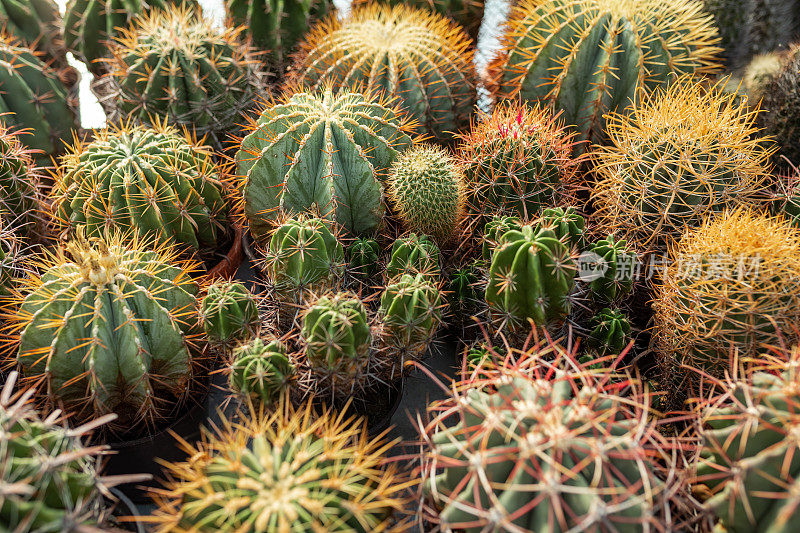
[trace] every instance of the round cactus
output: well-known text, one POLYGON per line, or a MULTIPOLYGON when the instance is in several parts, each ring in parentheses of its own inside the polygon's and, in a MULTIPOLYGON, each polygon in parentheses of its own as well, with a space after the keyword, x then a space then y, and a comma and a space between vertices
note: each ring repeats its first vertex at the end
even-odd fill
POLYGON ((628 247, 625 240, 616 240, 612 234, 605 239, 598 241, 589 248, 589 252, 597 263, 597 270, 596 277, 589 282, 592 297, 599 301, 609 303, 615 301, 618 297, 626 294, 631 291, 637 270, 637 254, 628 247))
POLYGON ((584 244, 584 234, 585 222, 584 218, 571 207, 563 208, 559 207, 543 209, 541 213, 536 220, 534 226, 538 229, 550 229, 562 243, 570 249, 582 249, 584 244))
POLYGON ((369 356, 369 352, 372 341, 372 336, 365 307, 356 296, 348 293, 340 293, 333 295, 320 297, 305 313, 303 319, 302 336, 306 346, 306 355, 312 367, 325 370, 351 374, 354 367, 362 366, 364 359, 369 356))
POLYGON ((171 6, 165 11, 150 11, 117 37, 108 64, 110 75, 110 98, 123 118, 149 124, 163 121, 171 125, 186 127, 218 148, 227 148, 228 135, 238 130, 242 115, 252 108, 265 89, 259 64, 250 48, 240 42, 238 29, 219 29, 192 8, 171 6))
POLYGON ((58 5, 52 0, 0 0, 0 26, 9 34, 19 39, 28 46, 33 47, 44 55, 45 60, 53 67, 59 69, 67 67, 66 52, 61 25, 61 18, 58 5))
POLYGON ((79 143, 63 158, 51 196, 62 225, 71 230, 84 226, 87 236, 101 237, 111 231, 120 231, 132 235, 153 237, 166 244, 174 244, 205 255, 215 252, 229 234, 228 209, 225 200, 225 186, 210 149, 201 146, 168 127, 121 126, 99 131, 94 140, 85 144, 79 143))
POLYGON ((390 261, 386 268, 386 277, 390 280, 404 274, 422 274, 436 278, 440 275, 440 250, 434 243, 425 236, 412 233, 405 237, 401 237, 394 242, 391 250, 390 261))
POLYGON ((602 355, 613 354, 618 354, 630 343, 631 326, 626 316, 618 310, 607 308, 603 308, 591 321, 592 329, 587 340, 590 347, 599 351, 602 355))
POLYGON ((388 187, 387 194, 404 226, 410 231, 429 235, 441 244, 451 240, 458 229, 463 213, 465 192, 461 170, 445 149, 431 145, 418 145, 401 155, 391 168, 387 179, 388 187))
POLYGON ((201 301, 201 315, 205 333, 212 340, 225 343, 249 338, 256 332, 259 321, 258 307, 251 293, 240 283, 228 281, 218 281, 207 288, 205 297, 201 301))
POLYGON ((0 211, 4 228, 36 241, 44 241, 48 232, 49 221, 44 215, 46 211, 43 207, 39 171, 35 166, 30 151, 24 148, 18 133, 9 131, 0 121, 0 211))
POLYGON ((744 71, 742 78, 742 84, 749 98, 753 103, 757 103, 761 102, 765 89, 778 73, 780 73, 785 55, 778 52, 756 56, 750 61, 744 71))
POLYGON ((234 349, 232 356, 231 371, 229 379, 230 386, 234 391, 256 398, 265 403, 273 403, 279 398, 281 393, 292 381, 296 372, 294 366, 288 358, 286 346, 282 342, 274 340, 265 344, 260 338, 255 339, 234 349))
POLYGON ((711 16, 704 13, 702 3, 691 0, 649 0, 610 2, 606 0, 556 0, 547 2, 524 0, 513 8, 505 40, 505 49, 494 65, 499 93, 504 96, 520 98, 524 101, 542 101, 561 113, 565 124, 576 128, 578 141, 604 141, 604 115, 610 112, 622 112, 643 91, 648 92, 672 82, 674 78, 686 74, 704 75, 717 71, 717 33, 711 16))
POLYGON ((786 58, 781 65, 763 85, 762 91, 761 110, 758 116, 758 125, 762 128, 764 133, 771 136, 777 142, 778 150, 774 157, 775 162, 784 169, 800 164, 800 133, 795 122, 800 108, 800 46, 796 46, 789 51, 786 58))
POLYGON ((740 211, 730 213, 711 219, 695 230, 689 230, 672 250, 654 301, 656 331, 666 367, 679 368, 683 366, 701 369, 712 375, 721 376, 730 369, 729 360, 734 352, 741 358, 752 357, 765 347, 778 346, 783 342, 790 345, 797 340, 797 324, 800 319, 800 235, 788 222, 740 211))
POLYGON ((509 231, 521 231, 523 225, 518 217, 496 216, 485 225, 482 246, 482 257, 484 261, 490 262, 494 250, 502 244, 502 238, 505 233, 509 231))
POLYGON ((72 130, 77 127, 77 102, 69 96, 67 89, 56 72, 49 67, 31 50, 23 46, 11 37, 0 35, 0 84, 3 94, 0 103, 0 113, 4 114, 5 125, 11 128, 24 129, 31 133, 24 138, 24 144, 31 149, 50 155, 60 153, 72 138, 72 130))
POLYGON ((310 402, 296 411, 290 406, 278 409, 267 417, 260 409, 235 422, 225 420, 215 435, 206 430, 205 438, 196 445, 182 443, 190 461, 165 465, 172 480, 162 495, 157 497, 160 509, 156 510, 161 532, 187 533, 202 530, 269 531, 323 531, 332 533, 386 531, 392 523, 392 513, 402 510, 405 501, 400 494, 411 484, 391 466, 386 467, 383 455, 396 443, 369 438, 364 420, 345 417, 331 412, 317 413, 310 402))
POLYGON ((569 295, 574 285, 576 267, 567 247, 560 241, 552 230, 545 228, 540 229, 524 225, 520 231, 509 231, 504 234, 503 243, 493 254, 489 271, 489 280, 485 295, 495 328, 513 333, 528 326, 529 320, 541 327, 560 323, 570 311, 569 295))
POLYGON ((754 114, 744 103, 738 103, 736 94, 722 92, 720 85, 707 89, 684 78, 665 91, 659 90, 636 106, 629 114, 612 115, 607 122, 611 146, 597 149, 593 153, 599 180, 595 187, 594 200, 601 223, 607 231, 647 247, 663 248, 670 239, 680 238, 686 227, 696 227, 708 216, 739 205, 757 203, 766 198, 766 184, 769 178, 766 166, 770 152, 765 139, 758 137, 754 114))
POLYGON ((392 164, 400 151, 411 145, 407 123, 396 108, 384 101, 345 91, 336 94, 328 87, 319 92, 287 94, 264 109, 258 120, 249 126, 250 134, 245 137, 236 156, 238 173, 243 181, 244 212, 252 232, 256 238, 264 234, 271 224, 284 213, 298 213, 314 209, 323 217, 332 219, 356 235, 375 231, 380 223, 383 210, 381 202, 382 188, 379 178, 392 164))
POLYGON ((554 204, 564 185, 572 179, 575 166, 572 157, 572 137, 546 110, 513 101, 500 101, 490 116, 482 120, 473 122, 469 133, 460 135, 457 154, 464 171, 468 194, 468 213, 477 220, 477 231, 489 217, 502 215, 518 217, 526 221, 534 220, 542 207, 554 204))
POLYGON ((14 298, 10 323, 19 334, 17 345, 17 363, 26 379, 46 381, 49 399, 55 403, 62 403, 82 421, 114 412, 120 416, 111 429, 123 431, 142 425, 150 426, 163 417, 186 395, 193 378, 193 364, 198 351, 193 342, 196 326, 197 286, 191 277, 199 265, 179 260, 173 249, 144 243, 123 244, 118 238, 85 240, 79 230, 75 239, 42 261, 38 268, 42 275, 30 274, 14 298))
POLYGON ((348 18, 342 19, 333 14, 312 29, 302 45, 295 79, 297 83, 316 89, 330 84, 398 98, 401 106, 414 121, 439 140, 447 141, 468 122, 475 101, 475 91, 473 85, 471 41, 463 31, 439 15, 401 5, 394 7, 371 4, 354 9, 348 18))
MULTIPOLYGON (((449 18, 464 28, 472 38, 478 37, 478 32, 483 18, 484 6, 484 1, 479 0, 385 0, 382 2, 392 6, 401 4, 410 7, 428 10, 449 18)), ((369 3, 370 0, 356 0, 356 4, 369 3)))
POLYGON ((377 242, 373 239, 369 239, 357 238, 348 248, 348 252, 350 269, 358 276, 366 279, 370 279, 376 275, 378 271, 378 264, 380 248, 377 242))
POLYGON ((383 339, 386 344, 402 352, 405 359, 422 359, 442 322, 443 302, 438 286, 431 282, 429 278, 421 274, 414 275, 403 274, 387 286, 381 296, 380 306, 383 323, 383 339))

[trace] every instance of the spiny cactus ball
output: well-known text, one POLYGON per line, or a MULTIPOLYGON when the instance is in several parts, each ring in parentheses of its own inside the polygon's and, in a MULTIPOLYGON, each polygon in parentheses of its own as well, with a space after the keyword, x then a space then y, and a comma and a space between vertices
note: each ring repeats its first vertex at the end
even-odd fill
POLYGON ((9 131, 0 121, 0 215, 5 229, 35 240, 45 239, 50 223, 50 219, 44 215, 46 211, 42 203, 41 182, 38 168, 36 168, 30 151, 24 147, 18 132, 9 131))
POLYGON ((282 342, 275 340, 265 343, 258 337, 251 341, 235 348, 232 353, 229 382, 232 389, 237 392, 254 397, 263 402, 272 403, 276 401, 292 381, 296 373, 295 367, 287 355, 287 348, 282 342))
POLYGON ((390 260, 386 268, 386 280, 391 280, 403 274, 422 274, 435 279, 441 274, 440 259, 440 250, 427 236, 413 233, 394 240, 390 255, 390 260))
POLYGON ((211 340, 223 343, 246 339, 256 334, 259 321, 259 316, 257 304, 252 294, 242 283, 222 280, 215 282, 207 287, 205 297, 201 300, 200 313, 202 318, 204 331, 211 340))
POLYGON ((360 278, 368 280, 377 274, 379 265, 378 263, 380 251, 379 244, 373 239, 365 238, 357 238, 347 249, 350 271, 355 275, 360 278))
POLYGON ((475 99, 471 45, 471 41, 463 31, 442 16, 400 5, 393 7, 377 4, 371 4, 353 10, 348 18, 342 19, 334 13, 310 31, 301 47, 295 82, 315 89, 332 84, 338 86, 398 98, 401 107, 426 131, 441 141, 447 141, 468 123, 475 99))
POLYGON ((781 70, 784 60, 784 54, 775 52, 754 57, 748 64, 744 71, 742 79, 742 84, 752 104, 756 104, 760 103, 764 95, 765 88, 769 85, 772 80, 781 70))
POLYGON ((419 145, 402 154, 392 167, 387 178, 388 188, 387 194, 406 229, 413 232, 429 235, 440 244, 448 243, 457 231, 463 214, 465 192, 461 170, 459 166, 445 149, 432 145, 419 145))

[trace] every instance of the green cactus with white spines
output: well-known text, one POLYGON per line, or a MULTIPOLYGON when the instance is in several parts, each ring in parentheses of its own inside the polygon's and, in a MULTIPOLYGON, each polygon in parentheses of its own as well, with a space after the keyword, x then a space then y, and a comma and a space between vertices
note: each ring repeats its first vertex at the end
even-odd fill
POLYGON ((257 399, 266 403, 274 403, 291 383, 295 377, 296 371, 295 367, 288 357, 286 347, 282 342, 275 340, 265 343, 258 337, 251 341, 235 348, 232 353, 232 360, 230 367, 229 384, 234 391, 257 399))
POLYGON ((587 340, 590 347, 598 351, 601 355, 618 354, 629 344, 631 331, 631 326, 626 316, 617 309, 603 308, 597 315, 592 318, 591 323, 592 329, 587 340))
POLYGON ((348 253, 350 270, 358 277, 367 280, 373 278, 378 272, 380 248, 378 244, 374 239, 364 238, 357 238, 348 248, 348 253))
POLYGON ((402 117, 400 111, 387 102, 348 91, 336 93, 328 87, 315 92, 288 93, 264 109, 259 118, 248 127, 249 132, 236 155, 237 173, 241 177, 244 211, 252 232, 257 239, 282 215, 314 210, 322 216, 333 220, 353 234, 359 235, 374 232, 379 226, 383 212, 381 177, 398 157, 398 152, 410 146, 412 142, 407 133, 408 124, 402 117))
POLYGON ((489 271, 489 280, 485 295, 495 329, 512 333, 526 328, 530 319, 538 327, 560 324, 571 310, 569 296, 574 284, 576 266, 570 255, 570 251, 551 229, 523 226, 520 231, 508 231, 503 237, 503 244, 494 251, 489 271))
POLYGON ((522 224, 519 218, 506 216, 495 216, 485 225, 482 243, 482 257, 485 262, 490 262, 493 252, 503 242, 502 238, 505 233, 512 230, 521 231, 522 224))
POLYGON ((201 301, 200 310, 205 334, 213 341, 225 343, 246 339, 254 335, 257 331, 259 320, 258 306, 252 294, 240 283, 229 281, 218 281, 207 287, 206 294, 201 301))
POLYGON ((552 230, 558 239, 562 241, 569 249, 582 249, 584 244, 584 237, 585 221, 583 217, 575 211, 573 207, 563 208, 559 207, 544 209, 533 225, 538 229, 543 228, 552 230))
POLYGON ((461 170, 458 165, 445 149, 432 145, 418 145, 403 153, 393 165, 387 179, 388 188, 387 195, 406 229, 413 232, 429 235, 439 243, 445 244, 452 239, 459 227, 464 210, 465 192, 461 170))
POLYGON ((62 226, 72 231, 82 226, 87 236, 100 237, 112 231, 156 239, 165 244, 173 244, 204 256, 213 254, 230 235, 225 183, 220 168, 214 163, 210 148, 201 146, 169 127, 121 126, 97 132, 95 139, 87 143, 78 143, 62 160, 51 194, 62 226))
POLYGON ((42 276, 30 274, 13 293, 9 323, 19 335, 16 345, 16 359, 24 378, 45 381, 50 401, 61 403, 81 421, 114 412, 120 416, 110 428, 126 432, 137 426, 151 426, 186 396, 195 376, 194 364, 201 348, 195 343, 198 331, 196 309, 198 287, 190 276, 198 271, 198 264, 178 259, 175 249, 146 242, 124 242, 118 238, 85 240, 79 230, 75 239, 36 265, 42 276))
POLYGON ((634 280, 637 270, 637 254, 627 244, 626 240, 616 239, 612 234, 607 237, 593 244, 588 250, 598 262, 597 266, 600 270, 595 278, 588 283, 593 298, 601 302, 611 303, 619 297, 628 294, 632 289, 634 280))
POLYGON ((9 34, 19 39, 28 46, 33 47, 44 55, 44 59, 53 67, 58 69, 67 68, 66 51, 61 24, 61 18, 58 5, 52 0, 0 0, 0 26, 9 34))
POLYGON ((386 268, 386 276, 389 281, 403 274, 422 274, 437 278, 440 274, 440 249, 427 236, 412 233, 406 236, 396 239, 393 244, 390 255, 390 260, 386 268))
POLYGON ((383 327, 382 340, 388 346, 400 352, 403 362, 410 360, 422 360, 441 323, 445 304, 438 285, 422 274, 402 274, 388 285, 381 295, 380 308, 383 327))

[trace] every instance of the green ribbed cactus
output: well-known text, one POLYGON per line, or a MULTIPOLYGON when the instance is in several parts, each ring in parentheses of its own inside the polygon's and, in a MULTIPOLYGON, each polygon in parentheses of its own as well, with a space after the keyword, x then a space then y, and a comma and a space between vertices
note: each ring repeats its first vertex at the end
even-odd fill
POLYGON ((193 8, 171 6, 165 11, 149 11, 117 37, 107 67, 110 73, 110 99, 123 119, 149 124, 160 122, 187 128, 200 138, 220 149, 228 148, 229 135, 241 133, 242 116, 255 107, 256 101, 264 95, 265 87, 260 64, 250 48, 240 41, 240 29, 220 29, 193 8))
POLYGON ((603 308, 592 318, 591 323, 592 329, 587 340, 590 347, 598 351, 601 355, 618 354, 630 343, 631 326, 625 314, 618 310, 607 308, 603 308))
POLYGON ((549 229, 553 231, 558 239, 562 241, 569 249, 582 249, 584 245, 584 237, 585 221, 583 217, 575 211, 573 207, 563 208, 559 207, 543 209, 541 213, 536 220, 534 226, 538 229, 549 229))
POLYGON ((340 18, 334 14, 313 28, 305 38, 294 77, 296 83, 316 89, 333 85, 398 99, 400 105, 416 123, 439 140, 445 142, 452 140, 452 133, 467 126, 475 101, 471 41, 464 32, 439 15, 401 5, 393 7, 377 4, 354 8, 348 18, 340 18))
POLYGON ((485 297, 489 306, 494 326, 499 330, 505 330, 511 333, 527 327, 529 320, 541 327, 560 323, 570 311, 569 295, 574 285, 576 266, 570 255, 569 250, 549 228, 537 229, 531 226, 523 226, 521 230, 505 232, 504 243, 493 253, 485 297))
POLYGON ((489 262, 495 249, 503 242, 502 238, 505 233, 512 230, 521 231, 522 224, 519 218, 506 216, 495 216, 485 225, 482 246, 482 257, 484 261, 489 262))
MULTIPOLYGON (((605 138, 605 113, 622 111, 638 98, 640 89, 649 92, 658 87, 663 87, 684 74, 701 76, 718 70, 718 35, 711 16, 703 12, 702 3, 695 0, 555 0, 544 2, 540 0, 524 0, 513 8, 508 25, 505 53, 500 55, 494 66, 498 93, 504 96, 520 98, 524 101, 542 101, 561 113, 560 117, 566 125, 576 127, 578 141, 602 142, 605 138)), ((577 145, 578 150, 584 150, 586 145, 577 145)))
POLYGON ((35 167, 31 152, 24 148, 19 135, 10 131, 0 122, 0 214, 5 230, 13 231, 34 241, 41 241, 45 239, 51 222, 42 203, 42 196, 39 170, 35 167))
POLYGON ((330 285, 344 273, 344 250, 327 223, 321 219, 300 216, 286 221, 274 230, 271 236, 264 265, 267 276, 281 298, 298 301, 302 299, 302 293, 309 289, 320 289, 330 285))
POLYGON ((348 253, 350 270, 359 277, 368 280, 374 277, 378 273, 380 248, 378 244, 374 239, 362 238, 357 238, 348 248, 348 253))
MULTIPOLYGON (((480 0, 381 0, 386 4, 394 6, 401 4, 409 7, 428 10, 439 14, 452 20, 463 27, 468 32, 471 37, 476 38, 483 17, 484 7, 484 1, 480 0)), ((357 0, 357 3, 369 3, 369 0, 357 0)))
POLYGON ((467 369, 470 370, 480 366, 486 362, 492 360, 491 349, 483 343, 479 342, 470 347, 465 353, 465 357, 467 365, 467 369))
POLYGON ((399 238, 393 243, 390 256, 390 260, 386 268, 386 276, 389 281, 403 274, 423 274, 435 278, 440 275, 440 249, 426 236, 412 233, 404 237, 399 238))
POLYGON ((737 68, 743 64, 753 45, 758 43, 751 42, 753 25, 756 7, 760 0, 703 0, 705 10, 713 15, 721 40, 720 45, 723 50, 722 55, 729 67, 737 68))
POLYGON ((191 276, 197 272, 198 265, 177 259, 175 250, 145 242, 125 244, 117 238, 85 240, 79 230, 77 236, 58 252, 43 259, 37 269, 42 275, 31 274, 23 282, 11 305, 11 323, 19 334, 16 355, 18 365, 26 378, 45 381, 50 401, 61 403, 81 421, 114 412, 120 417, 111 428, 122 432, 141 425, 150 426, 167 415, 189 390, 193 379, 195 355, 200 351, 192 343, 197 330, 197 287, 191 276))
POLYGON ((44 59, 53 67, 59 69, 67 67, 66 53, 61 24, 61 17, 58 5, 52 0, 0 0, 0 26, 7 33, 17 38, 22 42, 44 54, 44 59))
POLYGON ((368 358, 372 341, 372 335, 365 307, 355 295, 347 293, 339 293, 329 296, 321 296, 304 314, 301 334, 306 346, 306 355, 313 369, 346 375, 352 375, 358 367, 364 366, 364 360, 368 358))
POLYGON ((277 74, 283 73, 284 67, 289 65, 291 55, 299 41, 308 30, 312 22, 325 17, 334 4, 329 0, 225 0, 228 23, 233 26, 242 26, 246 28, 246 33, 256 47, 267 52, 268 62, 276 66, 277 74))
POLYGON ((262 402, 269 403, 275 402, 294 379, 296 369, 288 357, 286 345, 276 339, 265 344, 260 338, 256 338, 251 341, 238 347, 233 350, 229 381, 231 388, 236 392, 256 398, 262 402))
POLYGON ((380 305, 383 327, 383 340, 385 344, 401 352, 405 361, 409 359, 416 360, 422 359, 442 322, 443 308, 444 302, 438 286, 427 277, 421 274, 414 275, 403 274, 388 285, 381 296, 380 305))
POLYGON ((253 296, 247 288, 241 283, 229 281, 217 281, 208 287, 200 305, 200 313, 205 333, 213 341, 225 343, 249 338, 257 332, 259 321, 258 307, 253 296))
POLYGON ((3 119, 8 128, 25 129, 31 133, 24 138, 24 145, 47 155, 57 154, 62 151, 68 142, 72 141, 72 130, 77 127, 77 102, 69 95, 66 87, 56 72, 49 67, 31 50, 22 46, 13 38, 2 35, 0 39, 0 87, 2 87, 2 99, 0 99, 0 113, 6 114, 3 119))
POLYGON ((597 301, 609 303, 631 291, 637 270, 638 255, 627 245, 626 240, 617 240, 612 234, 607 237, 593 244, 587 251, 592 254, 591 258, 597 262, 596 266, 597 270, 589 284, 592 296, 597 301))
POLYGON ((244 211, 254 236, 261 237, 281 214, 316 210, 321 216, 334 220, 350 232, 358 235, 375 231, 380 223, 383 211, 380 176, 389 169, 400 151, 412 145, 407 132, 408 126, 397 109, 381 100, 345 91, 336 94, 327 87, 318 92, 286 94, 263 111, 257 121, 251 124, 236 157, 238 173, 243 182, 244 211))
POLYGON ((461 171, 458 165, 445 149, 432 145, 418 145, 403 153, 393 165, 387 179, 388 189, 387 194, 404 227, 409 231, 430 235, 438 242, 444 244, 451 240, 457 231, 463 214, 465 197, 465 188, 461 171))
POLYGON ((447 295, 451 311, 458 314, 475 308, 477 303, 483 299, 480 286, 480 275, 479 262, 468 263, 454 270, 449 274, 447 282, 447 295))
POLYGON ((177 245, 204 256, 214 254, 230 235, 227 204, 225 200, 226 188, 221 171, 213 160, 211 150, 196 143, 168 127, 149 128, 142 126, 121 126, 99 131, 89 143, 78 143, 62 160, 51 196, 62 225, 72 231, 82 226, 87 236, 101 237, 111 231, 120 231, 130 235, 157 238, 161 243, 177 245))

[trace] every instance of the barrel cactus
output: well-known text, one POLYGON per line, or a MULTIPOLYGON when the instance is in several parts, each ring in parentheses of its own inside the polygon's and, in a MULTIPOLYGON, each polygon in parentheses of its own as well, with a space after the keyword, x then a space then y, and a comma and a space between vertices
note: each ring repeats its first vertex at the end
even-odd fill
POLYGON ((758 136, 754 113, 733 94, 723 92, 718 84, 710 90, 683 78, 666 90, 659 90, 635 106, 629 114, 612 115, 607 122, 611 145, 592 152, 599 179, 593 195, 601 225, 609 232, 647 248, 664 248, 669 241, 680 237, 686 227, 696 227, 708 216, 745 204, 753 205, 765 200, 769 176, 768 159, 771 151, 766 139, 758 136))
POLYGON ((282 213, 297 213, 314 209, 323 217, 332 219, 355 235, 375 232, 380 224, 383 210, 380 176, 385 173, 397 157, 398 152, 410 146, 409 125, 398 109, 383 100, 344 90, 336 94, 328 87, 316 92, 288 93, 264 109, 257 121, 249 125, 249 132, 236 155, 237 171, 242 180, 244 211, 253 235, 259 239, 282 213))
POLYGON ((570 255, 569 249, 560 241, 552 230, 545 228, 538 229, 532 226, 523 226, 520 231, 508 231, 503 237, 504 243, 493 253, 489 273, 489 278, 485 298, 489 306, 493 324, 496 330, 503 330, 509 333, 524 332, 531 319, 536 326, 542 327, 560 324, 570 311, 570 294, 574 285, 576 266, 570 255))
POLYGON ((341 19, 334 14, 312 28, 302 44, 295 79, 297 83, 316 89, 334 84, 338 87, 345 87, 398 98, 401 106, 416 123, 440 141, 452 139, 452 132, 462 129, 468 122, 475 101, 475 90, 473 85, 471 41, 463 31, 439 15, 401 5, 393 7, 377 4, 354 8, 348 19, 341 19))
POLYGON ((52 0, 1 0, 0 5, 0 26, 9 34, 15 37, 28 46, 33 47, 43 54, 45 61, 55 68, 60 69, 67 67, 66 51, 61 24, 61 17, 58 5, 52 0))
POLYGON ((647 0, 611 2, 604 0, 556 0, 552 1, 524 0, 513 8, 505 40, 505 50, 495 63, 497 91, 504 96, 520 98, 525 101, 541 101, 560 113, 565 124, 575 127, 578 141, 603 142, 605 127, 604 115, 610 112, 622 112, 643 91, 647 93, 667 85, 682 75, 703 75, 718 71, 718 37, 711 15, 704 13, 702 3, 694 0, 647 0))
POLYGON ((616 239, 612 234, 606 238, 600 240, 587 249, 592 259, 597 262, 596 271, 589 282, 589 287, 593 298, 601 302, 610 303, 631 291, 638 267, 637 254, 627 244, 625 240, 616 239))
POLYGON ((390 280, 404 274, 424 274, 436 279, 440 274, 440 250, 433 242, 424 235, 419 235, 414 232, 404 237, 399 238, 393 243, 390 256, 390 260, 386 268, 386 277, 390 280))
POLYGON ((207 287, 206 294, 201 301, 200 310, 204 330, 209 339, 218 342, 227 343, 239 340, 244 340, 254 335, 257 331, 259 323, 259 316, 257 304, 252 294, 241 283, 229 281, 218 281, 207 287))
POLYGON ((598 351, 601 355, 618 354, 628 345, 631 339, 631 326, 626 316, 620 311, 616 309, 603 308, 592 318, 591 323, 592 329, 588 337, 587 341, 590 347, 598 351))
POLYGON ((348 253, 350 270, 357 276, 364 279, 371 279, 377 274, 380 249, 378 244, 374 239, 364 238, 357 238, 348 248, 348 253))
POLYGON ((748 97, 752 103, 760 103, 765 93, 765 90, 777 74, 781 72, 784 62, 786 54, 777 52, 767 54, 759 55, 755 57, 749 62, 744 70, 742 77, 742 85, 748 97))
POLYGON ((74 240, 42 260, 38 268, 42 275, 31 274, 23 281, 12 302, 11 325, 19 334, 16 346, 16 358, 22 374, 29 381, 46 381, 48 398, 54 403, 61 403, 81 421, 113 413, 120 416, 109 428, 126 432, 140 426, 152 427, 156 420, 162 419, 186 396, 194 377, 194 364, 200 349, 195 341, 196 329, 197 285, 190 276, 198 270, 196 264, 178 259, 174 250, 144 242, 125 244, 117 238, 86 240, 79 230, 74 240))
POLYGON ((215 252, 230 235, 224 178, 212 158, 212 150, 200 145, 169 127, 112 126, 97 133, 93 141, 77 144, 62 160, 51 196, 62 225, 72 231, 79 227, 85 228, 86 235, 100 237, 111 231, 120 231, 132 235, 153 237, 164 243, 173 244, 204 256, 215 252))
POLYGON ((229 381, 231 387, 234 391, 254 398, 266 403, 274 403, 292 382, 296 373, 295 367, 287 355, 287 348, 282 342, 275 340, 265 343, 260 338, 256 338, 235 348, 232 353, 229 381))
POLYGON ((382 338, 385 344, 401 352, 403 362, 422 359, 442 322, 444 302, 438 285, 422 274, 413 275, 403 274, 388 285, 381 295, 380 308, 383 325, 382 338))
POLYGON ((171 125, 185 127, 219 148, 226 148, 229 134, 239 132, 243 114, 255 106, 256 100, 261 97, 265 88, 260 65, 251 49, 239 40, 240 29, 219 29, 192 8, 171 6, 165 11, 151 11, 139 18, 130 28, 124 29, 116 39, 107 67, 110 73, 110 99, 123 119, 150 124, 162 121, 171 125))
POLYGON ((570 249, 574 249, 581 250, 584 246, 584 238, 585 222, 584 217, 577 212, 574 207, 556 207, 543 209, 533 225, 538 229, 550 229, 562 243, 570 249))
POLYGON ((484 261, 489 262, 495 249, 503 242, 502 237, 509 231, 521 231, 522 224, 519 218, 506 216, 495 216, 485 225, 482 246, 482 257, 484 261))
MULTIPOLYGON (((432 11, 450 19, 464 28, 472 38, 476 38, 483 18, 484 6, 484 1, 478 0, 383 0, 384 3, 394 6, 401 4, 410 7, 432 11)), ((370 0, 356 0, 356 3, 368 3, 370 0)))
POLYGON ((329 412, 317 413, 310 402, 297 410, 289 406, 275 410, 268 416, 264 410, 255 410, 236 422, 225 420, 214 434, 204 429, 205 437, 197 444, 181 443, 190 461, 165 465, 171 480, 158 498, 158 532, 188 533, 202 530, 257 531, 323 531, 331 533, 385 531, 390 528, 394 511, 401 511, 405 502, 401 494, 411 483, 392 466, 385 466, 384 455, 395 443, 369 437, 364 421, 329 412))
POLYGON ((0 214, 4 228, 35 241, 43 241, 47 235, 50 223, 42 202, 40 171, 35 165, 31 152, 24 147, 19 134, 9 130, 0 122, 0 214))
POLYGON ((5 113, 4 119, 6 127, 29 130, 30 134, 25 136, 24 143, 27 147, 47 155, 59 154, 72 139, 72 130, 77 127, 77 101, 70 96, 66 87, 59 77, 57 72, 48 66, 30 49, 25 47, 13 37, 0 35, 0 85, 3 95, 0 105, 0 113, 5 113))

